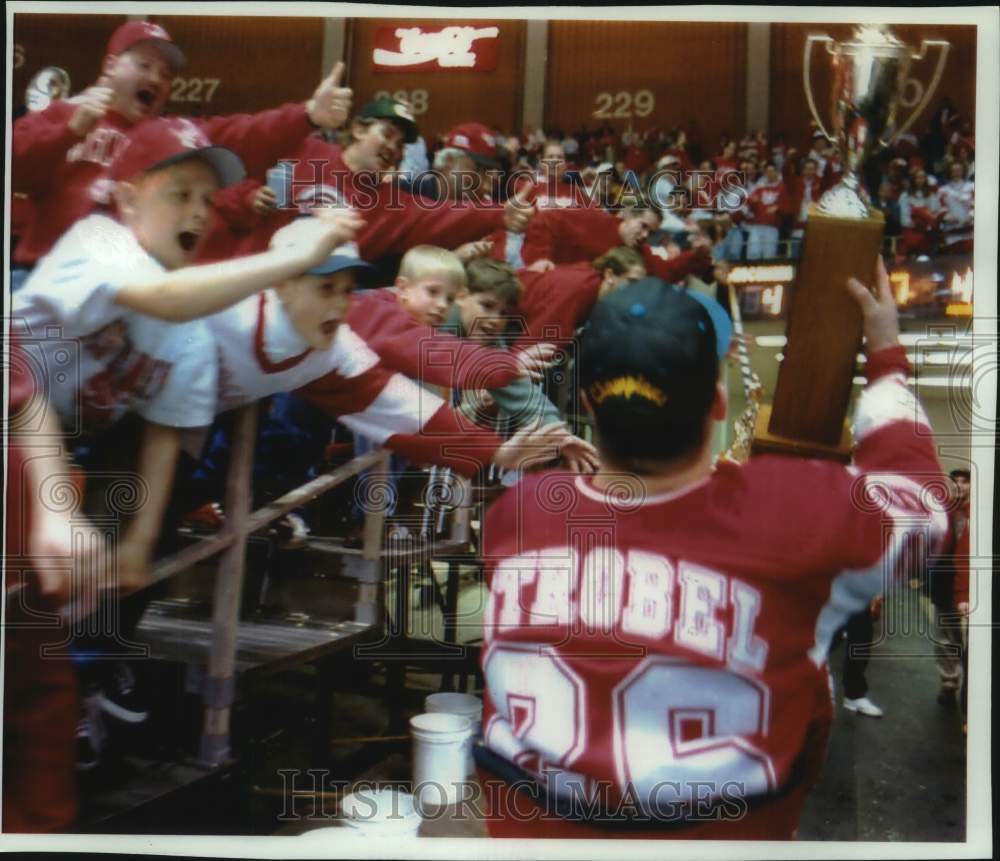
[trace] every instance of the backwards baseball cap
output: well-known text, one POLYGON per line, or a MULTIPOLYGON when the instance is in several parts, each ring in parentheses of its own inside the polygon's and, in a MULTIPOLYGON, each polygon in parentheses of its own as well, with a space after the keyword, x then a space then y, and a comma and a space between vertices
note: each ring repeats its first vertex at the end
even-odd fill
MULTIPOLYGON (((308 270, 303 274, 323 276, 349 269, 355 270, 358 281, 358 289, 366 289, 374 286, 375 267, 361 259, 358 247, 355 242, 349 242, 336 247, 324 261, 308 270)), ((309 242, 309 234, 312 228, 313 215, 307 214, 300 216, 274 234, 270 243, 271 248, 299 249, 309 242)))
POLYGON ((497 141, 493 132, 486 126, 479 123, 471 122, 458 125, 448 132, 444 144, 445 148, 452 148, 464 151, 477 164, 490 168, 495 168, 499 166, 497 158, 497 141))
POLYGON ((681 291, 657 278, 648 277, 624 287, 597 303, 583 331, 580 347, 581 384, 594 411, 601 442, 616 460, 643 459, 664 461, 688 452, 703 440, 705 421, 714 399, 720 359, 729 351, 733 324, 717 301, 699 293, 681 291))
POLYGON ((118 55, 143 42, 152 42, 160 50, 175 73, 181 69, 186 62, 186 58, 165 29, 159 25, 148 21, 130 21, 123 24, 116 29, 109 40, 106 55, 118 55))
POLYGON ((407 104, 386 96, 369 102, 356 114, 356 119, 388 119, 394 121, 404 131, 404 139, 406 143, 412 143, 416 141, 418 136, 418 129, 411 109, 407 104))
POLYGON ((125 145, 110 166, 110 177, 117 181, 127 181, 139 175, 197 157, 208 163, 217 175, 221 188, 243 180, 246 173, 239 157, 229 149, 212 145, 203 131, 190 120, 182 118, 150 118, 134 126, 128 137, 125 145))

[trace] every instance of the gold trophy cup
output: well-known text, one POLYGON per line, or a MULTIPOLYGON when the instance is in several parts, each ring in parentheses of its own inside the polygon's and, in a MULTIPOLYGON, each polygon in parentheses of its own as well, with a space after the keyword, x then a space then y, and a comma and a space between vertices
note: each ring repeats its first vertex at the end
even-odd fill
POLYGON ((786 344, 771 406, 761 406, 756 422, 753 451, 850 459, 851 439, 845 421, 861 338, 861 313, 845 286, 851 276, 871 285, 885 225, 882 213, 870 207, 859 175, 867 159, 910 127, 929 102, 940 80, 950 43, 926 39, 917 53, 881 26, 859 26, 850 41, 838 43, 828 36, 809 35, 805 44, 803 73, 808 106, 821 132, 838 147, 844 168, 842 179, 810 207, 799 266, 789 308, 786 344), (934 46, 942 49, 931 84, 907 121, 897 127, 896 113, 911 61, 921 59, 934 46), (809 83, 812 47, 816 42, 824 42, 834 70, 829 129, 820 118, 809 83))

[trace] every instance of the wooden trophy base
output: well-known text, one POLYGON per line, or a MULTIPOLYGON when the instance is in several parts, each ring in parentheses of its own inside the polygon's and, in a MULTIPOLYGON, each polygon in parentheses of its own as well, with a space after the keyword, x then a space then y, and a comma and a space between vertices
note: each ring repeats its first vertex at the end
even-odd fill
POLYGON ((853 437, 848 422, 843 420, 841 437, 836 445, 828 445, 785 437, 771 433, 768 429, 772 414, 772 405, 761 404, 757 416, 751 448, 751 455, 766 454, 778 454, 808 458, 832 460, 849 463, 852 456, 853 437))
POLYGON ((803 252, 791 298, 787 329, 787 339, 770 410, 761 409, 757 426, 761 445, 754 441, 754 449, 784 450, 792 454, 843 459, 844 443, 844 426, 862 341, 862 319, 859 306, 846 288, 849 276, 871 286, 884 232, 884 216, 877 209, 864 219, 833 217, 820 213, 815 203, 811 208, 804 237, 803 252))

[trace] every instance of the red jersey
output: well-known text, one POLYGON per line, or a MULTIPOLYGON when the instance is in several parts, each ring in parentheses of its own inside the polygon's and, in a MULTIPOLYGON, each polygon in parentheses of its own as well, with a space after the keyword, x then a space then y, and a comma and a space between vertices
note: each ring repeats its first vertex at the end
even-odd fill
POLYGON ((484 743, 492 753, 517 766, 555 797, 577 797, 611 811, 626 796, 634 809, 662 815, 699 801, 762 801, 816 781, 831 713, 827 655, 834 632, 884 588, 885 575, 904 576, 902 565, 923 565, 916 546, 936 547, 946 532, 946 517, 931 488, 943 482, 928 421, 905 381, 909 368, 903 347, 894 347, 869 358, 869 384, 859 398, 855 416, 856 462, 851 466, 779 456, 758 456, 742 466, 722 461, 711 475, 679 491, 637 498, 599 491, 591 478, 551 471, 529 475, 505 493, 487 512, 482 536, 489 594, 484 611, 484 743))
POLYGON ((490 348, 420 324, 399 302, 395 291, 384 288, 360 292, 352 296, 346 321, 350 326, 380 358, 384 367, 423 382, 454 389, 491 389, 504 387, 522 374, 516 355, 506 350, 490 348))
MULTIPOLYGON (((485 205, 476 201, 456 202, 445 200, 434 201, 411 194, 393 183, 379 183, 374 173, 353 173, 343 161, 342 149, 317 137, 309 137, 295 149, 289 148, 274 159, 295 163, 293 174, 293 201, 304 204, 310 201, 332 205, 348 203, 365 217, 366 227, 356 236, 361 257, 366 260, 374 260, 386 254, 401 253, 418 244, 430 244, 450 248, 484 237, 503 225, 504 208, 499 205, 485 205)), ((238 245, 239 254, 250 254, 266 250, 272 234, 298 216, 298 206, 278 210, 265 218, 238 245)), ((227 248, 226 240, 217 240, 212 234, 219 230, 229 230, 222 218, 213 220, 206 246, 227 248)), ((228 188, 218 195, 222 206, 228 206, 240 192, 228 188)))
POLYGON ((778 227, 783 213, 788 211, 788 198, 785 185, 780 180, 772 184, 763 180, 751 191, 747 204, 751 214, 748 220, 749 224, 778 227))
MULTIPOLYGON (((12 183, 14 191, 29 194, 33 205, 31 215, 15 253, 15 264, 32 266, 47 253, 64 232, 97 205, 109 203, 112 182, 107 175, 108 167, 125 145, 132 123, 116 112, 109 112, 81 139, 67 125, 77 105, 60 99, 41 112, 27 114, 14 122, 12 145, 12 183)), ((232 149, 241 157, 248 174, 261 174, 283 154, 293 148, 313 129, 302 104, 295 103, 252 115, 244 114, 193 120, 214 144, 232 149)))

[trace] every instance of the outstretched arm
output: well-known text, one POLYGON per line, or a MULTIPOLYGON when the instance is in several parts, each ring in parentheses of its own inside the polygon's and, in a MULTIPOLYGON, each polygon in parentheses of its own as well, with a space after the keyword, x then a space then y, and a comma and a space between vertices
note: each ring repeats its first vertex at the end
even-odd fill
POLYGON ((302 273, 325 259, 338 246, 352 239, 364 222, 357 213, 341 210, 335 214, 300 220, 296 229, 302 233, 302 243, 293 249, 272 249, 255 255, 145 276, 120 287, 114 297, 117 304, 146 315, 172 322, 182 322, 201 318, 222 310, 261 290, 302 273))

